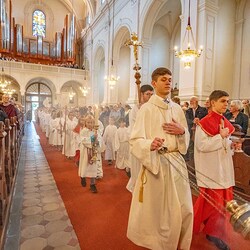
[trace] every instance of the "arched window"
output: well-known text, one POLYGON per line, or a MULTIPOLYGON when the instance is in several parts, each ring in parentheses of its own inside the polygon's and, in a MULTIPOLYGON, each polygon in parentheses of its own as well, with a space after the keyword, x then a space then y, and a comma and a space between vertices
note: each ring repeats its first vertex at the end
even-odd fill
POLYGON ((36 10, 33 12, 32 21, 32 32, 33 36, 41 36, 45 37, 46 31, 46 19, 45 15, 42 11, 38 10, 36 10))

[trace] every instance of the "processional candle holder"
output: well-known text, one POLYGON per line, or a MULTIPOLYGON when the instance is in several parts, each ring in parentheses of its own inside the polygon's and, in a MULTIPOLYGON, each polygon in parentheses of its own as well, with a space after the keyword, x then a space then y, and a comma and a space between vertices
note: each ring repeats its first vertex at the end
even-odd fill
POLYGON ((91 162, 94 163, 98 160, 98 146, 99 148, 98 133, 99 126, 98 122, 99 116, 99 112, 98 107, 96 107, 94 115, 94 135, 91 136, 92 153, 92 155, 91 162))
POLYGON ((245 239, 250 240, 250 203, 245 203, 241 205, 240 205, 234 200, 230 200, 232 201, 227 202, 226 207, 227 211, 231 214, 230 221, 235 231, 242 234, 242 235, 245 239))

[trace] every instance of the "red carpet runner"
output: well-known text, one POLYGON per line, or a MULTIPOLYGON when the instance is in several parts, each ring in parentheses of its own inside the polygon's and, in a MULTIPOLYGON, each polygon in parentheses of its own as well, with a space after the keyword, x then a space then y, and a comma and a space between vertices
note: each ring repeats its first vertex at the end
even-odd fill
MULTIPOLYGON (((40 137, 40 142, 63 200, 72 224, 76 233, 82 250, 135 250, 146 249, 135 245, 127 239, 126 234, 131 195, 125 188, 128 181, 125 171, 116 169, 112 166, 105 165, 105 160, 103 165, 104 177, 102 180, 97 180, 97 184, 98 194, 92 194, 89 189, 89 181, 84 189, 80 183, 80 179, 77 173, 78 169, 74 164, 73 160, 66 159, 55 147, 48 145, 45 135, 41 131, 40 127, 35 124, 37 132, 40 137)), ((194 235, 193 238, 191 250, 212 250, 217 248, 206 240, 204 234, 194 235)), ((230 243, 231 250, 249 249, 250 242, 245 240, 238 234, 232 233, 232 239, 230 243)))

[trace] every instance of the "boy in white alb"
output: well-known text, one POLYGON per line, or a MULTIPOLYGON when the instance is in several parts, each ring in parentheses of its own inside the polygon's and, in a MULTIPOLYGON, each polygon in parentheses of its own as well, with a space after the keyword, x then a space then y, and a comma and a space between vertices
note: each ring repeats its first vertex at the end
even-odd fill
POLYGON ((119 169, 127 169, 129 166, 129 137, 128 128, 124 125, 126 125, 125 121, 122 117, 119 121, 119 123, 120 127, 118 129, 115 135, 115 151, 117 152, 116 159, 116 163, 115 167, 119 169))
POLYGON ((103 137, 103 141, 105 145, 105 160, 108 160, 108 164, 111 165, 112 165, 112 161, 115 160, 115 136, 117 129, 117 128, 114 124, 114 120, 111 116, 109 119, 109 124, 105 129, 103 137))
POLYGON ((85 125, 86 127, 81 130, 80 135, 81 139, 80 150, 80 158, 78 175, 80 176, 81 180, 81 185, 86 188, 86 177, 90 178, 90 188, 92 193, 97 193, 97 189, 95 184, 95 180, 97 175, 98 161, 99 158, 100 160, 100 148, 99 143, 102 139, 98 137, 97 131, 93 131, 94 124, 94 120, 93 116, 89 115, 87 115, 85 119, 85 125))

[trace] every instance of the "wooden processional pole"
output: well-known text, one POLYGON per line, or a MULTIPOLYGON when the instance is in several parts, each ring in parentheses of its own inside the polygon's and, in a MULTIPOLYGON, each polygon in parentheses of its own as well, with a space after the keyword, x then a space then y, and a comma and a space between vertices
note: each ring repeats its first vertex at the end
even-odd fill
POLYGON ((134 71, 135 69, 135 76, 134 74, 135 80, 135 82, 137 86, 138 96, 139 105, 141 103, 141 99, 140 86, 141 82, 140 78, 141 78, 140 70, 141 68, 138 62, 138 47, 141 46, 142 48, 142 42, 139 42, 138 39, 137 34, 133 32, 132 34, 131 32, 131 37, 129 41, 128 39, 125 43, 126 46, 133 46, 133 50, 135 59, 135 64, 133 68, 134 71))

